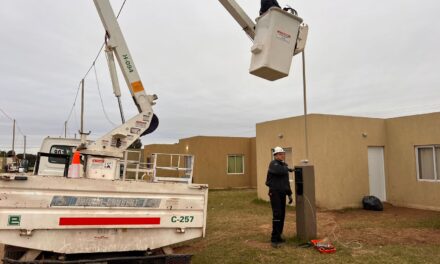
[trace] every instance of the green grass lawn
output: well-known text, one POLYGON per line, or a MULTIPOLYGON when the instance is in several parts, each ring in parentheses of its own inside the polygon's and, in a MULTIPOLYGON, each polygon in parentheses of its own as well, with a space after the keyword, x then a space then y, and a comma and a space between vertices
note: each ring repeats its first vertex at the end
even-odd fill
POLYGON ((286 263, 440 263, 440 213, 436 212, 390 207, 381 212, 374 212, 355 209, 340 211, 318 212, 318 234, 319 238, 329 237, 334 243, 337 249, 336 254, 321 254, 312 248, 299 248, 295 238, 295 211, 294 207, 288 207, 284 234, 288 242, 279 249, 273 249, 270 245, 269 241, 271 229, 271 211, 269 203, 257 200, 256 190, 226 190, 224 191, 210 191, 208 209, 207 236, 203 239, 186 243, 175 249, 179 253, 189 253, 194 255, 192 263, 286 263))

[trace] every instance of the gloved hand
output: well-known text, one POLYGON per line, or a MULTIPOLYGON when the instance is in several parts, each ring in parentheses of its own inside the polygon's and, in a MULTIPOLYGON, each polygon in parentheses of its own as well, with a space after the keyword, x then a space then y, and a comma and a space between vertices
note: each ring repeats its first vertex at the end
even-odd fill
POLYGON ((292 204, 293 202, 293 200, 292 195, 289 195, 288 198, 288 204, 292 204))
POLYGON ((288 168, 289 173, 290 172, 294 172, 296 170, 292 168, 288 168))

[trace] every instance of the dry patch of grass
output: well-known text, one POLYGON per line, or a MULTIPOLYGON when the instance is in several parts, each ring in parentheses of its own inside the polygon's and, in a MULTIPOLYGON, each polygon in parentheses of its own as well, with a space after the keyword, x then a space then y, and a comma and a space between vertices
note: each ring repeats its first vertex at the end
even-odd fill
POLYGON ((282 247, 278 249, 271 248, 269 241, 271 229, 271 213, 270 204, 257 199, 255 190, 228 190, 210 192, 209 198, 207 232, 207 238, 183 244, 175 250, 178 252, 194 254, 193 263, 207 263, 211 264, 220 263, 438 263, 440 258, 440 231, 439 227, 440 219, 440 214, 436 212, 417 210, 387 206, 383 212, 375 212, 356 209, 341 211, 317 212, 318 234, 320 238, 327 237, 335 243, 337 250, 335 254, 323 255, 311 248, 306 249, 298 247, 298 243, 295 239, 296 229, 294 208, 288 206, 284 233, 288 242, 282 247))

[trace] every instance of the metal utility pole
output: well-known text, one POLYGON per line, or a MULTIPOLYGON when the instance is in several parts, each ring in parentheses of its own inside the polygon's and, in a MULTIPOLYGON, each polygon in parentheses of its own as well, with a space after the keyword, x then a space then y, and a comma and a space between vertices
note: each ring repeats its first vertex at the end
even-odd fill
POLYGON ((303 49, 302 54, 302 64, 303 72, 302 70, 303 78, 303 95, 304 115, 304 122, 305 142, 305 158, 304 162, 307 163, 309 158, 309 153, 308 134, 308 129, 307 116, 308 112, 307 111, 307 107, 306 80, 305 60, 305 53, 303 49))
POLYGON ((80 129, 81 139, 84 137, 82 136, 84 131, 83 129, 84 127, 84 79, 82 79, 81 84, 81 108, 80 129))
POLYGON ((65 121, 64 126, 64 138, 67 138, 67 121, 65 121))
POLYGON ((82 79, 81 82, 81 118, 80 129, 79 133, 80 133, 81 144, 84 145, 85 145, 87 140, 86 136, 90 134, 90 131, 87 133, 84 132, 84 79, 82 79))
POLYGON ((26 135, 24 135, 24 147, 23 156, 23 160, 27 159, 26 158, 26 135))
POLYGON ((14 156, 15 156, 14 152, 15 154, 15 131, 16 121, 14 118, 13 123, 13 133, 12 148, 12 152, 14 156))

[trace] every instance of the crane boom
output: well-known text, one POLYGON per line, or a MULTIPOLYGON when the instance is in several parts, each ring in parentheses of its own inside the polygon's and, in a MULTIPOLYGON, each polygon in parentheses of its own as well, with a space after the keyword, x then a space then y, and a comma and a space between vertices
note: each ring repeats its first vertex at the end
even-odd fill
POLYGON ((249 37, 253 40, 255 37, 255 24, 251 19, 238 4, 235 0, 219 0, 219 1, 230 14, 239 24, 241 27, 249 37))
POLYGON ((106 44, 108 49, 114 52, 126 82, 134 101, 140 112, 145 111, 152 111, 151 105, 154 105, 154 95, 148 96, 146 93, 131 55, 113 10, 108 0, 94 0, 95 5, 107 34, 107 42, 106 44))
POLYGON ((157 96, 147 94, 142 83, 116 17, 109 0, 93 0, 106 32, 106 51, 115 94, 118 98, 120 94, 117 82, 116 73, 114 68, 113 53, 118 63, 134 102, 138 109, 139 113, 135 116, 92 143, 86 146, 80 153, 91 156, 104 156, 120 158, 123 156, 123 152, 135 141, 143 134, 150 133, 156 129, 158 125, 158 118, 154 115, 152 107, 155 103, 157 96))

